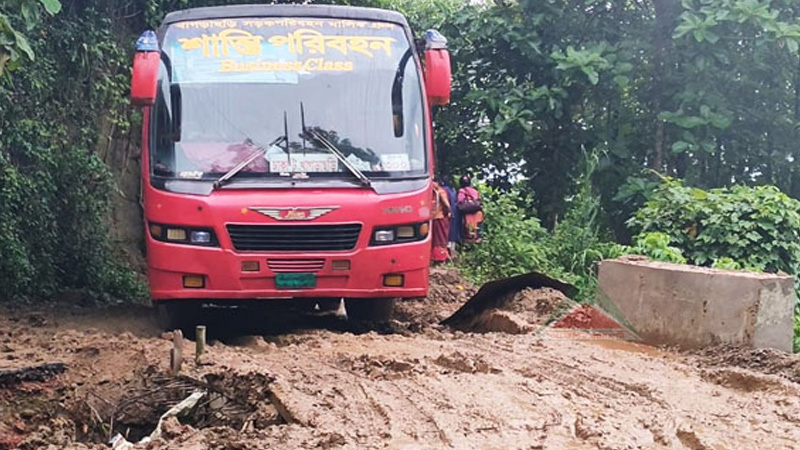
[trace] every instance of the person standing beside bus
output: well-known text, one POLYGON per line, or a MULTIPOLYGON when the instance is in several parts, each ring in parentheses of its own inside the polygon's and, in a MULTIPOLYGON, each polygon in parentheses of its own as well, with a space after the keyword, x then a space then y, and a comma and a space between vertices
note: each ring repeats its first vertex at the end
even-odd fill
POLYGON ((433 181, 433 187, 432 238, 432 259, 434 263, 441 263, 446 261, 448 257, 448 239, 450 227, 450 213, 451 207, 446 190, 442 187, 438 181, 433 181))
POLYGON ((449 257, 452 261, 456 257, 457 249, 457 245, 460 241, 461 231, 462 226, 461 219, 461 214, 455 206, 457 203, 457 191, 453 185, 451 177, 444 176, 441 183, 448 195, 448 199, 451 206, 451 211, 449 235, 448 249, 449 253, 449 257))
POLYGON ((458 193, 457 208, 463 217, 462 240, 463 243, 478 243, 481 241, 480 232, 480 226, 484 217, 482 209, 482 204, 478 190, 471 185, 471 178, 467 175, 463 175, 460 180, 460 188, 458 193))

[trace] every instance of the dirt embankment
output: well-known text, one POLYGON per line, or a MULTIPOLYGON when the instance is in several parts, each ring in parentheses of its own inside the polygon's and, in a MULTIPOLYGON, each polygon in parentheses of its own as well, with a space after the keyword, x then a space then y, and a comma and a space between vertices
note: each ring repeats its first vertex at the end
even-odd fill
MULTIPOLYGON (((315 329, 274 336, 244 336, 210 344, 200 366, 189 358, 178 377, 170 375, 168 355, 173 342, 156 329, 146 309, 106 310, 59 308, 0 312, 0 367, 10 370, 46 363, 65 363, 63 374, 47 374, 39 381, 10 381, 0 385, 0 448, 107 448, 108 437, 120 432, 133 442, 153 432, 161 415, 197 390, 205 393, 190 414, 164 421, 159 438, 135 447, 148 449, 417 448, 795 448, 800 439, 800 388, 797 357, 772 352, 719 349, 702 354, 682 355, 633 343, 540 333, 464 332, 437 325, 476 290, 451 272, 436 271, 430 302, 411 301, 400 306, 395 327, 403 332, 354 334, 342 330, 315 329)), ((529 324, 546 323, 559 304, 551 291, 519 293, 518 309, 508 313, 529 324)), ((192 356, 193 342, 184 342, 183 354, 192 356)))

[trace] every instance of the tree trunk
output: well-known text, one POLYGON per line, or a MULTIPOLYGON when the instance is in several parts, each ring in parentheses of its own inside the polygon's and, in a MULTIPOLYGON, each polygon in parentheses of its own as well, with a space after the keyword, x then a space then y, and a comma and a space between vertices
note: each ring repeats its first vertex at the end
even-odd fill
POLYGON ((665 58, 668 54, 672 43, 671 38, 679 4, 673 0, 654 0, 653 4, 655 11, 655 26, 652 38, 653 57, 652 80, 653 85, 651 102, 654 119, 654 139, 653 153, 650 159, 650 167, 654 170, 661 172, 664 167, 665 123, 657 117, 662 112, 664 92, 664 79, 667 69, 665 58))
MULTIPOLYGON (((794 80, 794 88, 795 92, 794 105, 794 115, 795 125, 794 129, 795 141, 796 143, 800 138, 800 131, 797 126, 800 122, 800 57, 798 57, 794 80)), ((797 165, 800 164, 800 147, 796 146, 793 154, 794 160, 790 170, 790 179, 788 185, 789 191, 789 195, 795 198, 800 197, 800 182, 798 182, 797 165)), ((796 11, 797 15, 800 11, 796 11)))
POLYGON ((720 178, 722 162, 722 156, 723 148, 726 147, 726 141, 722 138, 721 138, 715 151, 714 158, 714 166, 713 187, 720 187, 720 178))

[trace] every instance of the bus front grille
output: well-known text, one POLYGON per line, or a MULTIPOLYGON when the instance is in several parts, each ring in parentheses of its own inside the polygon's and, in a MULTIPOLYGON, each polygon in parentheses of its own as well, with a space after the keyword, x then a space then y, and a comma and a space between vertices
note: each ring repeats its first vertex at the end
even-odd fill
POLYGON ((345 224, 341 225, 227 225, 227 229, 235 249, 241 251, 342 251, 351 250, 355 248, 361 229, 361 224, 345 224))
POLYGON ((295 272, 312 273, 320 271, 324 267, 325 259, 268 259, 267 262, 268 268, 275 273, 288 273, 295 272))

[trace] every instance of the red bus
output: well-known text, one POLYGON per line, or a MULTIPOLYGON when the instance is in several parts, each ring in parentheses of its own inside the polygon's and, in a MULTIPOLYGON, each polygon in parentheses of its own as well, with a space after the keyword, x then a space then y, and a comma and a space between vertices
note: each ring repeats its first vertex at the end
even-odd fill
POLYGON ((385 317, 395 299, 427 296, 430 243, 431 186, 434 156, 430 106, 450 101, 450 62, 444 38, 432 29, 416 40, 403 16, 397 12, 365 8, 309 5, 266 5, 199 8, 169 13, 158 31, 144 32, 137 42, 131 89, 132 104, 144 107, 141 175, 145 225, 148 276, 151 298, 167 316, 169 327, 192 327, 193 312, 203 305, 231 305, 255 300, 290 299, 295 304, 330 307, 344 301, 349 319, 376 319, 385 317))

